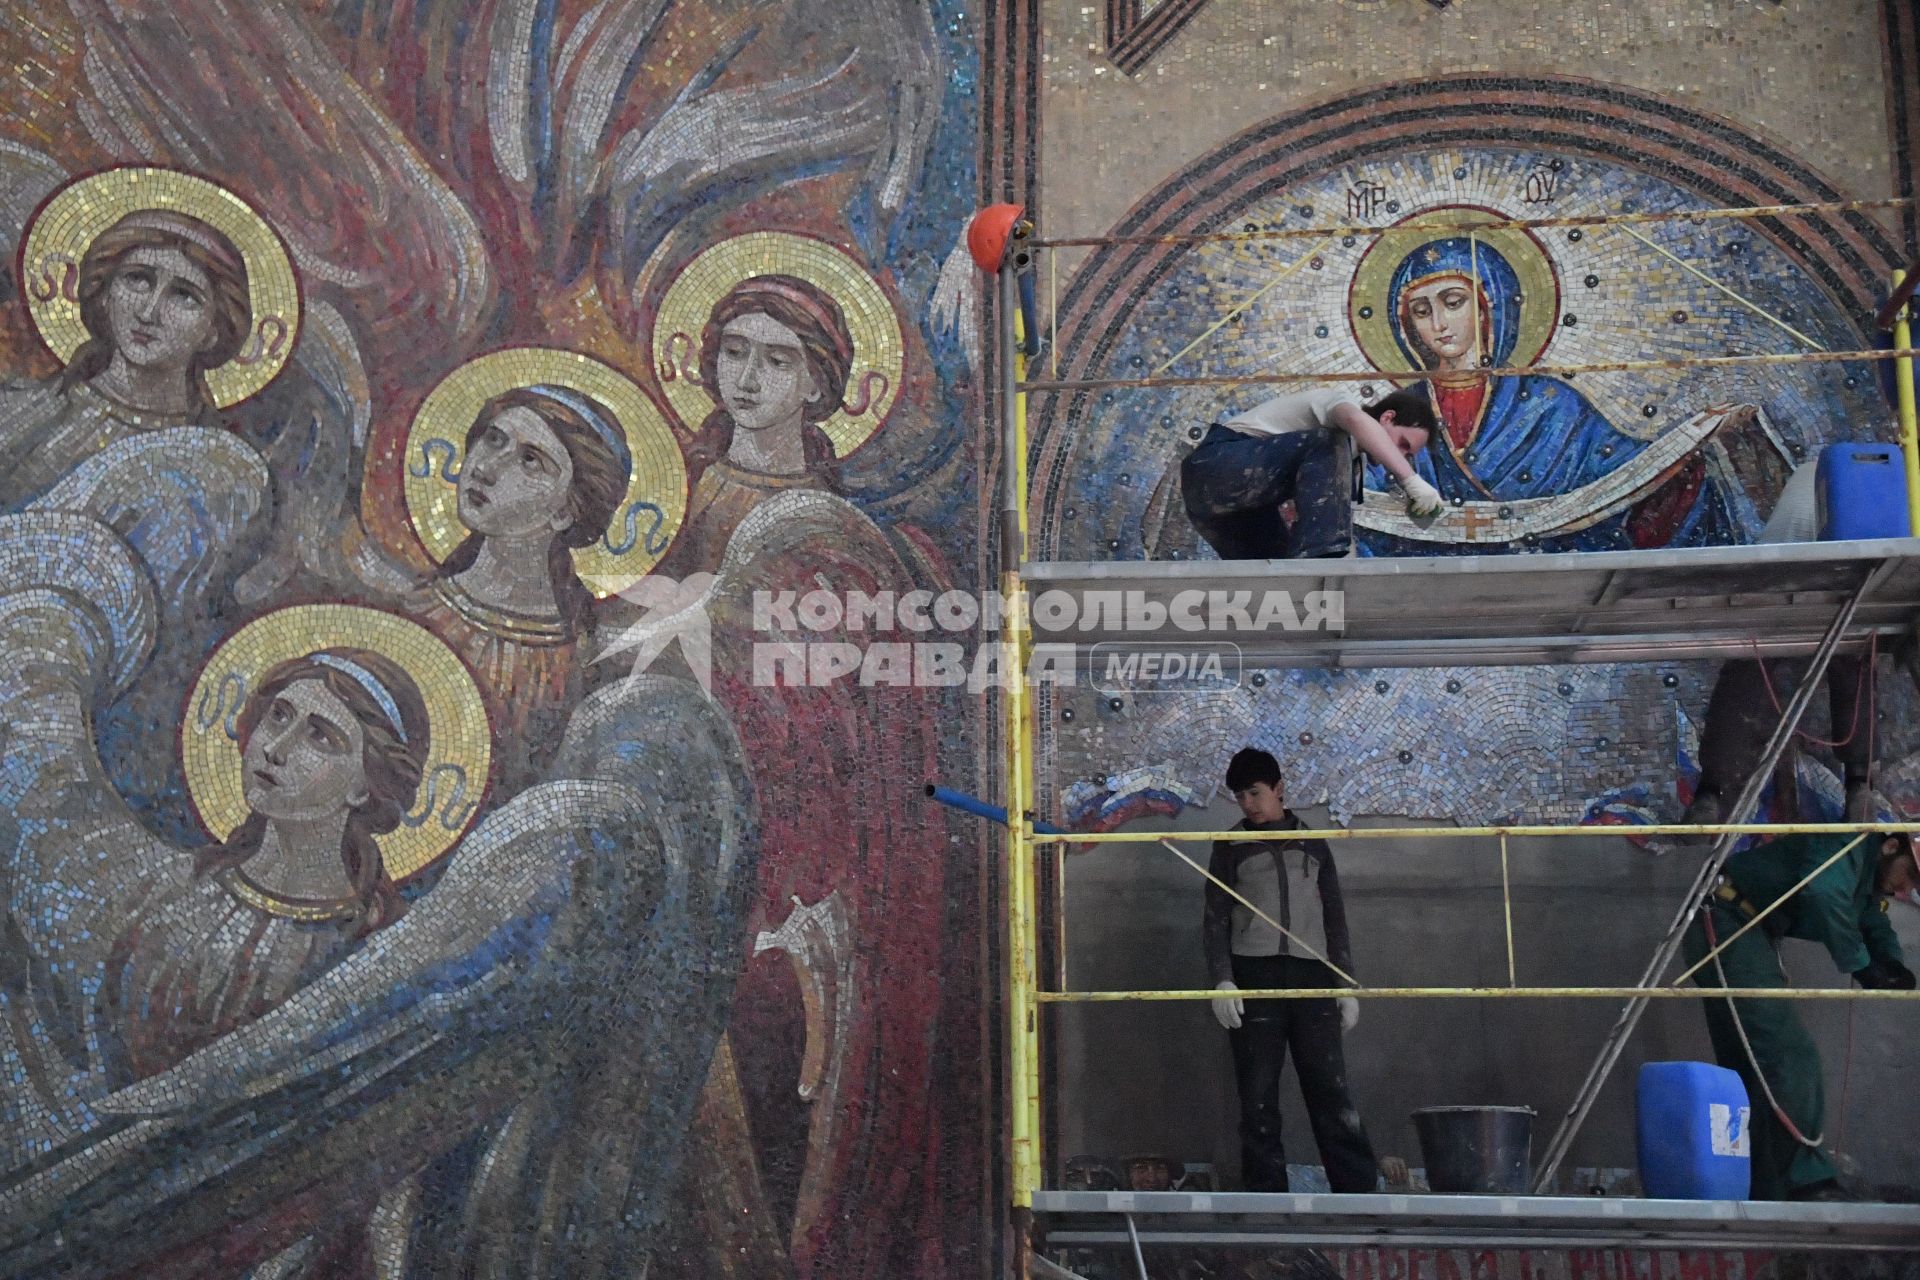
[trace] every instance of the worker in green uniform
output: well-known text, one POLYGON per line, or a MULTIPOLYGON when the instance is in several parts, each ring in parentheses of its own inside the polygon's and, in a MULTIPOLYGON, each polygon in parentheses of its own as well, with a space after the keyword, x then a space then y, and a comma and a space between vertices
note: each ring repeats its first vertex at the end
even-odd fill
MULTIPOLYGON (((1825 945, 1838 967, 1868 989, 1914 989, 1916 975, 1906 966, 1887 911, 1889 898, 1911 892, 1920 881, 1920 867, 1908 835, 1868 835, 1693 975, 1699 985, 1738 988, 1783 988, 1789 985, 1777 950, 1780 937, 1792 937, 1825 945)), ((1834 1165, 1821 1146, 1824 1101, 1822 1068, 1816 1045, 1787 1000, 1741 998, 1703 1001, 1717 1061, 1742 1076, 1751 1104, 1752 1197, 1757 1200, 1842 1199, 1834 1165)), ((1853 835, 1786 836, 1731 856, 1708 905, 1690 927, 1683 943, 1690 964, 1697 962, 1851 842, 1853 835)))

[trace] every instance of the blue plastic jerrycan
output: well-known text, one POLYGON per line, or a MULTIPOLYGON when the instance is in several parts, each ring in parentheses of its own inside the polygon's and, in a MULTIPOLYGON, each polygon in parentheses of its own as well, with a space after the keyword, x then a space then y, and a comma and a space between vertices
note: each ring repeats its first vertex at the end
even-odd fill
POLYGON ((1735 1072, 1707 1063, 1681 1061, 1644 1064, 1639 1071, 1637 1094, 1637 1138, 1639 1166, 1644 1193, 1651 1198, 1703 1200, 1744 1200, 1751 1194, 1750 1102, 1743 1083, 1735 1072))
POLYGON ((1840 442, 1824 446, 1817 462, 1817 478, 1822 516, 1821 539, 1834 541, 1887 539, 1911 537, 1904 458, 1898 445, 1870 442, 1840 442))

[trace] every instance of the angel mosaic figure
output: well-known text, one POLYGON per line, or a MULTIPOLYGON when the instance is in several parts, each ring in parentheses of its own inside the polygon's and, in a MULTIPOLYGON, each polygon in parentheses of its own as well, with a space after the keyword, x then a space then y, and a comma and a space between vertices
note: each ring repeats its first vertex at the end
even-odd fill
POLYGON ((298 324, 298 289, 286 249, 272 229, 239 199, 211 182, 166 169, 116 169, 82 178, 55 192, 35 218, 23 252, 27 304, 44 343, 63 360, 63 372, 49 380, 0 386, 0 510, 49 509, 84 511, 123 531, 156 576, 161 607, 176 619, 193 615, 224 590, 241 539, 264 540, 272 512, 273 488, 264 457, 224 426, 223 411, 269 384, 285 364, 298 324), (177 503, 160 496, 169 490, 191 498, 177 503))
POLYGON ((738 724, 759 794, 765 845, 750 923, 756 950, 735 995, 727 1042, 701 1110, 709 1134, 696 1142, 694 1202, 725 1208, 700 1228, 770 1265, 808 1275, 881 1276, 894 1265, 870 1244, 887 1233, 848 1229, 857 1206, 885 1199, 924 1224, 925 1248, 937 1250, 939 1126, 934 1075, 941 1038, 954 1033, 943 1008, 939 945, 947 892, 945 823, 927 808, 923 784, 938 768, 938 735, 925 689, 862 686, 790 687, 756 679, 756 644, 871 639, 854 633, 773 632, 754 622, 754 594, 817 590, 897 597, 947 584, 941 560, 916 529, 881 526, 842 494, 840 456, 872 435, 897 391, 900 339, 890 303, 869 275, 844 253, 808 238, 759 233, 712 247, 686 267, 663 301, 654 341, 675 407, 700 416, 688 451, 695 480, 684 525, 660 569, 671 578, 709 570, 718 577, 703 603, 712 620, 714 693, 738 724), (754 269, 771 256, 787 270, 754 269), (926 1200, 900 1201, 901 1187, 926 1200))
MULTIPOLYGON (((392 865, 399 849, 380 844, 407 823, 430 767, 484 780, 489 746, 485 724, 460 724, 459 701, 478 702, 472 683, 449 652, 422 650, 425 633, 375 611, 320 605, 268 615, 237 634, 211 661, 181 738, 190 790, 214 841, 193 850, 153 837, 114 792, 95 757, 86 705, 57 673, 83 653, 63 646, 43 652, 9 699, 7 764, 23 779, 5 809, 22 830, 9 867, 21 992, 32 994, 9 1023, 8 1058, 41 1088, 37 1106, 57 1130, 86 1126, 77 1116, 107 1088, 150 1076, 282 1003, 362 940, 404 914, 392 865), (437 716, 401 657, 411 649, 436 679, 437 716)), ((127 558, 99 526, 75 519, 89 546, 109 565, 127 558)), ((42 1126, 25 1125, 8 1136, 15 1162, 48 1140, 42 1126)), ((130 614, 111 629, 130 653, 140 624, 130 614)), ((438 834, 438 850, 449 847, 473 809, 465 805, 460 823, 438 834)), ((43 515, 7 517, 26 532, 45 528, 43 515)))
POLYGON ((584 693, 596 624, 596 595, 624 588, 648 572, 670 544, 686 505, 686 470, 677 444, 659 409, 633 382, 602 363, 576 353, 544 348, 516 348, 483 357, 457 368, 423 404, 409 433, 406 496, 415 531, 436 565, 405 608, 458 652, 476 674, 501 735, 503 780, 512 786, 534 775, 584 693))
POLYGON ((139 669, 158 618, 140 563, 108 529, 75 514, 0 516, 0 536, 27 553, 0 566, 6 784, 0 796, 0 828, 7 836, 0 1045, 15 1088, 0 1119, 7 1172, 0 1186, 0 1273, 90 1267, 159 1276, 232 1276, 291 1248, 284 1275, 315 1274, 323 1255, 362 1247, 396 1190, 415 1195, 443 1157, 464 1171, 432 1185, 470 1205, 504 1194, 507 1182, 538 1188, 515 1209, 445 1216, 468 1225, 422 1246, 444 1258, 513 1253, 512 1275, 545 1248, 518 1215, 592 1220, 598 1248, 644 1248, 702 1074, 677 1060, 636 1067, 632 1036, 717 1034, 737 942, 739 891, 752 868, 751 804, 732 735, 691 685, 646 680, 586 698, 568 727, 554 775, 476 820, 491 738, 477 689, 455 654, 416 624, 377 610, 327 603, 272 611, 234 634, 201 672, 180 738, 195 805, 215 840, 194 850, 153 838, 112 791, 91 740, 90 706, 139 669), (510 1141, 514 1115, 550 1128, 551 1142, 489 1158, 480 1177, 456 1158, 463 1141, 510 1141), (585 1101, 599 1088, 614 1089, 634 1136, 588 1196, 578 1178, 608 1154, 609 1111, 585 1101), (296 1149, 323 1198, 289 1201, 272 1171, 296 1149), (434 886, 404 907, 396 882, 444 859, 434 886), (126 1254, 133 1221, 143 1255, 126 1254), (451 1127, 442 1106, 463 1097, 451 1127))

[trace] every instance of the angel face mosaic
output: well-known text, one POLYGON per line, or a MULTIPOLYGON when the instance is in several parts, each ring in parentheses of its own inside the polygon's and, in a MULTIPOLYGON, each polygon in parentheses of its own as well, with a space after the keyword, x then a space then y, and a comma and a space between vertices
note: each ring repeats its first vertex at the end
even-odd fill
POLYGON ((415 529, 434 562, 443 563, 470 539, 558 536, 569 549, 580 574, 602 596, 615 593, 647 574, 679 531, 687 505, 686 467, 676 438, 652 400, 624 375, 582 354, 550 349, 524 348, 491 353, 456 369, 425 399, 408 434, 406 498, 415 529))
POLYGON ((167 375, 204 384, 215 405, 223 408, 257 393, 280 371, 297 341, 300 312, 299 288, 285 244, 271 226, 234 193, 195 175, 157 168, 129 167, 86 176, 58 190, 35 217, 19 254, 33 319, 45 344, 64 362, 100 360, 105 368, 137 367, 151 382, 167 375))
POLYGON ((721 411, 757 435, 790 419, 818 422, 842 458, 879 430, 900 391, 904 352, 899 320, 892 303, 866 270, 845 252, 814 238, 784 233, 750 233, 713 246, 688 263, 666 291, 653 324, 653 349, 663 387, 682 420, 692 426, 721 411))
POLYGON ((375 838, 386 874, 398 881, 420 870, 449 849, 479 812, 489 771, 491 736, 486 711, 471 674, 442 642, 416 624, 376 610, 319 604, 276 611, 239 630, 216 651, 194 685, 180 739, 189 794, 202 821, 217 840, 226 840, 253 815, 345 819, 355 797, 386 812, 375 838))

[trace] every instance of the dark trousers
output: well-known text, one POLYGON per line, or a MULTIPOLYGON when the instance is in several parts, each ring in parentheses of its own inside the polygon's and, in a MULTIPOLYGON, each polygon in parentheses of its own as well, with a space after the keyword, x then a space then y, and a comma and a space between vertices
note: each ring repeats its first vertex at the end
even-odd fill
MULTIPOLYGON (((1240 1029, 1229 1031, 1239 1096, 1243 1183, 1248 1191, 1285 1192, 1288 1188, 1279 1087, 1290 1046, 1310 1122, 1333 1192, 1371 1192, 1377 1187, 1377 1162, 1351 1098, 1345 1075, 1340 1016, 1336 1000, 1248 1000, 1240 1029)), ((1254 957, 1234 955, 1232 961, 1235 982, 1242 988, 1327 988, 1338 984, 1330 970, 1318 961, 1297 957, 1254 957)))
POLYGON ((1346 433, 1328 428, 1273 436, 1250 436, 1216 424, 1181 464, 1184 506, 1195 531, 1225 560, 1344 556, 1351 544, 1354 467, 1346 433), (1290 535, 1278 508, 1291 499, 1297 515, 1290 535))
MULTIPOLYGON (((1796 1191, 1834 1180, 1838 1170, 1824 1151, 1798 1142, 1769 1107, 1760 1076, 1803 1134, 1813 1137, 1822 1133, 1824 1110, 1823 1071, 1817 1046, 1795 1012, 1793 1000, 1743 999, 1702 1001, 1717 1063, 1741 1076, 1750 1101, 1752 1200, 1785 1200, 1796 1191)), ((1719 967, 1709 964, 1694 977, 1701 987, 1784 988, 1789 985, 1771 940, 1764 935, 1764 924, 1734 941, 1721 956, 1719 967)), ((1724 943, 1747 921, 1745 916, 1716 901, 1711 908, 1714 938, 1724 943)), ((1683 939, 1688 964, 1698 962, 1710 950, 1703 922, 1697 918, 1683 939)))
MULTIPOLYGON (((1768 678, 1783 708, 1808 668, 1806 659, 1769 659, 1764 672, 1758 660, 1730 660, 1721 667, 1708 707, 1700 745, 1701 774, 1697 790, 1714 792, 1731 801, 1758 764, 1765 744, 1781 718, 1767 689, 1768 678)), ((1859 656, 1834 656, 1827 671, 1831 739, 1848 739, 1835 749, 1849 780, 1865 778, 1874 752, 1874 728, 1866 682, 1874 677, 1859 656)))

